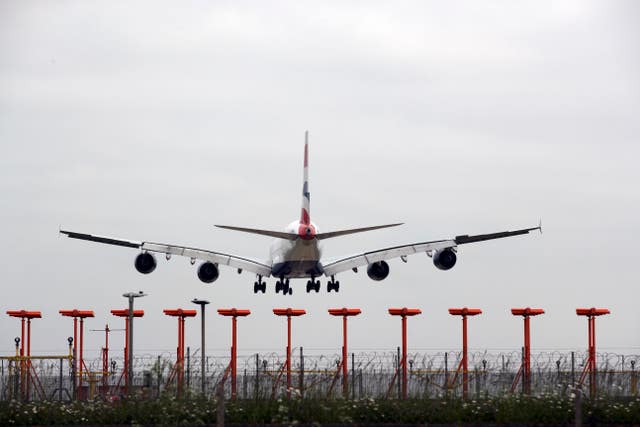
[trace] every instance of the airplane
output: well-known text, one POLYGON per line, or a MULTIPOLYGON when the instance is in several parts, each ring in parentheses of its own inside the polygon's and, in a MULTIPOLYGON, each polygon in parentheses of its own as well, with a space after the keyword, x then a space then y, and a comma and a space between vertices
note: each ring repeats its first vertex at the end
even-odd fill
POLYGON ((320 291, 321 282, 317 279, 323 275, 328 278, 326 292, 339 291, 340 282, 335 279, 337 274, 350 270, 358 273, 358 268, 366 266, 367 275, 374 281, 385 280, 391 271, 387 260, 399 258, 406 263, 409 255, 424 253, 431 257, 435 267, 441 270, 450 270, 456 264, 459 245, 526 234, 535 230, 542 232, 542 223, 535 227, 478 235, 459 235, 454 238, 414 243, 369 251, 328 262, 323 262, 320 242, 330 238, 403 225, 398 223, 326 232, 321 232, 310 216, 310 198, 308 174, 309 156, 308 130, 305 135, 301 217, 292 222, 282 231, 277 231, 222 225, 215 225, 219 228, 267 236, 275 238, 270 248, 269 257, 265 262, 219 252, 176 245, 124 239, 82 233, 59 229, 60 233, 72 238, 137 249, 141 252, 136 256, 134 264, 137 271, 143 274, 148 274, 154 271, 157 265, 154 253, 165 254, 167 261, 174 255, 189 257, 192 265, 198 260, 202 261, 197 271, 198 278, 205 283, 212 283, 219 278, 219 265, 236 268, 239 274, 246 270, 257 275, 257 279, 254 283, 254 293, 266 293, 266 283, 262 280, 271 276, 276 277, 275 291, 284 295, 292 295, 290 279, 308 278, 306 288, 307 293, 320 291))

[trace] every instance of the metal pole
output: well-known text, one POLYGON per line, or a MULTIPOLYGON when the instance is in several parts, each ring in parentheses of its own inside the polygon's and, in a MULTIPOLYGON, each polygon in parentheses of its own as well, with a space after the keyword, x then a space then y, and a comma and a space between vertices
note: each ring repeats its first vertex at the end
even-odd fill
POLYGON ((231 391, 232 395, 232 399, 235 400, 237 395, 237 391, 236 386, 237 388, 236 377, 236 358, 237 328, 237 320, 236 316, 232 316, 232 338, 231 361, 231 377, 232 375, 231 381, 232 389, 231 391))
POLYGON ((402 318, 402 375, 402 400, 407 398, 407 338, 407 321, 406 316, 403 315, 402 318))
POLYGON ((287 314, 287 347, 286 352, 287 352, 286 356, 287 384, 287 396, 290 400, 291 396, 291 316, 287 314))
POLYGON ((524 386, 524 393, 529 394, 531 390, 530 384, 531 380, 530 361, 530 320, 529 316, 524 315, 524 363, 523 368, 524 374, 523 378, 524 386))
POLYGON ((205 335, 205 306, 203 303, 201 306, 201 391, 204 396, 205 393, 206 384, 205 377, 205 335))
POLYGON ((205 339, 206 334, 205 333, 205 305, 209 304, 209 301, 195 298, 192 301, 192 303, 200 305, 201 309, 201 392, 204 396, 206 389, 206 374, 205 370, 206 366, 206 358, 205 354, 206 350, 205 339))
POLYGON ((129 302, 128 321, 128 339, 127 348, 128 352, 127 381, 127 393, 131 393, 132 382, 133 378, 133 338, 134 330, 133 319, 134 315, 133 308, 134 305, 133 300, 134 300, 133 295, 129 294, 128 297, 129 302))
POLYGON ((84 321, 83 317, 80 317, 80 330, 79 353, 79 361, 78 359, 79 367, 79 375, 80 393, 82 398, 84 397, 83 394, 83 368, 83 329, 84 321))
POLYGON ((462 318, 463 324, 463 360, 462 358, 463 366, 463 398, 467 400, 468 394, 468 371, 467 348, 467 316, 463 314, 462 318))
POLYGON ((343 318, 343 338, 342 359, 342 363, 343 385, 343 394, 346 399, 348 396, 348 380, 347 357, 347 318, 346 314, 343 318))
POLYGON ((27 320, 27 355, 28 359, 27 362, 26 391, 26 396, 28 402, 30 400, 31 372, 30 346, 31 328, 31 320, 29 317, 27 320))

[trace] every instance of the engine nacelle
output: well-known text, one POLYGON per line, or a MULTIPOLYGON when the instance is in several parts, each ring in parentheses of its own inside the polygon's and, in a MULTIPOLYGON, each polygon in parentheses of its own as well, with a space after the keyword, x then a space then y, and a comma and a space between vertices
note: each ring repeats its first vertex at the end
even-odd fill
POLYGON ((155 257, 151 253, 144 252, 136 256, 135 263, 135 267, 137 271, 143 274, 148 274, 154 271, 157 265, 155 257))
POLYGON ((370 278, 375 281, 380 281, 385 279, 389 275, 390 269, 388 264, 384 261, 381 261, 368 265, 367 269, 367 273, 370 278))
POLYGON ((436 251, 433 257, 433 262, 436 267, 441 270, 448 270, 452 268, 456 264, 457 258, 456 254, 453 249, 449 248, 436 251))
POLYGON ((207 261, 201 264, 198 269, 198 277, 202 282, 207 283, 211 283, 218 279, 219 275, 219 270, 216 264, 207 261))

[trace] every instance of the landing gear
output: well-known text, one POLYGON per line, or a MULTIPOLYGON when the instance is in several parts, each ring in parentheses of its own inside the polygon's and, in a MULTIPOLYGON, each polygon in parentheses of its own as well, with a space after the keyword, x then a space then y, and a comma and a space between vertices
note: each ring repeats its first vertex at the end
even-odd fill
POLYGON ((254 294, 257 294, 259 291, 263 293, 263 295, 266 291, 266 283, 262 281, 262 276, 258 276, 258 281, 254 282, 254 294))
POLYGON ((309 293, 313 290, 317 293, 319 292, 321 284, 319 280, 317 282, 313 276, 311 279, 307 281, 306 289, 307 293, 309 293))
POLYGON ((327 292, 329 292, 330 293, 333 289, 336 293, 339 292, 340 283, 339 281, 335 281, 334 276, 331 276, 331 280, 327 283, 327 292))
POLYGON ((284 295, 292 295, 292 290, 290 287, 289 283, 289 279, 284 279, 282 276, 276 283, 275 289, 276 293, 280 293, 281 290, 283 294, 284 295))

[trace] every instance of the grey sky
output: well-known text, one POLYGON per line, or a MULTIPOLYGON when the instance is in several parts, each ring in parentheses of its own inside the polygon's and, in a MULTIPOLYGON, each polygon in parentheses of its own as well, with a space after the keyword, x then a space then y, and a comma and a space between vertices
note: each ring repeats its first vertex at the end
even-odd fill
MULTIPOLYGON (((604 1, 468 2, 75 2, 5 1, 0 4, 0 196, 2 309, 41 309, 46 319, 33 322, 33 352, 61 352, 72 325, 56 313, 61 308, 94 309, 98 318, 87 323, 88 328, 122 327, 108 310, 126 306, 121 293, 141 289, 150 295, 136 303, 148 313, 137 325, 137 349, 174 349, 176 322, 162 314, 162 308, 189 307, 193 296, 212 300, 212 308, 236 306, 255 312, 241 323, 240 350, 282 348, 284 323, 270 312, 276 306, 305 308, 311 314, 295 321, 294 345, 339 350, 339 323, 325 312, 331 306, 359 306, 364 314, 351 322, 353 348, 395 348, 400 323, 385 312, 389 306, 419 306, 425 314, 409 322, 412 348, 459 348, 460 322, 447 314, 448 306, 477 306, 486 312, 470 324, 472 347, 517 349, 521 344, 521 322, 509 315, 510 306, 541 306, 548 312, 533 323, 533 348, 586 348, 586 322, 574 315, 577 306, 605 306, 614 313, 598 322, 598 345, 611 351, 637 351, 640 346, 636 258, 639 222, 640 52, 637 2, 604 1), (274 295, 272 278, 266 295, 253 295, 253 275, 224 268, 214 285, 203 285, 186 259, 161 260, 155 273, 144 277, 133 269, 134 250, 57 238, 58 225, 79 231, 194 246, 265 259, 270 239, 215 229, 213 223, 280 229, 299 215, 303 132, 310 129, 311 216, 322 230, 404 221, 403 227, 326 241, 323 253, 329 258, 390 245, 535 225, 542 216, 546 234, 464 246, 457 266, 450 272, 439 272, 425 255, 391 262, 391 277, 378 284, 364 274, 342 273, 340 294, 305 294, 303 281, 295 281, 293 297, 274 295)), ((209 342, 212 350, 229 347, 228 321, 210 315, 209 342)), ((6 315, 0 326, 0 350, 9 354, 20 324, 6 315)), ((198 347, 199 322, 187 324, 187 343, 198 347)), ((103 335, 95 333, 87 337, 88 349, 98 350, 103 335)))

